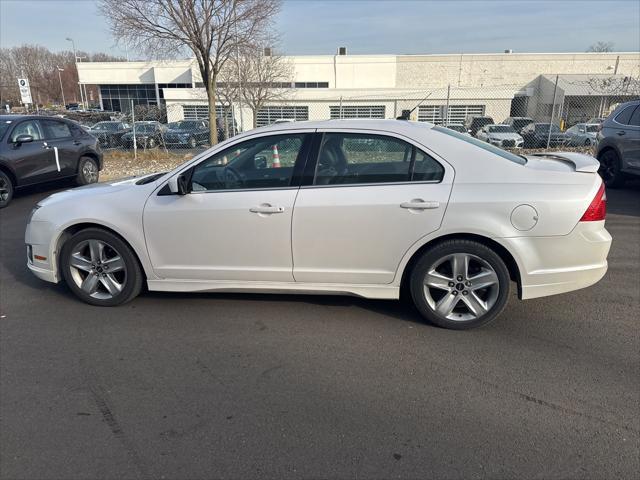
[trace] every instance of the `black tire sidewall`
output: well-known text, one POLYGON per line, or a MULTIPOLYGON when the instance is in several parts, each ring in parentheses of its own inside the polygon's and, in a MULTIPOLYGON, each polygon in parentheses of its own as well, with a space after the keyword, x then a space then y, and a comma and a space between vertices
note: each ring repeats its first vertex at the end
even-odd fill
MULTIPOLYGON (((84 177, 83 167, 86 162, 92 162, 96 168, 97 171, 99 167, 97 163, 94 159, 84 156, 79 159, 78 165, 77 184, 82 186, 83 185, 87 185, 91 183, 84 177)), ((93 183, 97 183, 98 179, 93 183)), ((98 174, 99 177, 99 171, 98 174)))
POLYGON ((509 297, 510 285, 510 277, 509 272, 503 260, 492 249, 481 243, 472 240, 458 239, 445 241, 427 250, 416 263, 412 270, 410 277, 410 290, 414 304, 423 317, 430 322, 443 328, 461 330, 470 329, 484 325, 495 319, 503 310, 509 297), (436 261, 443 257, 455 253, 465 253, 477 256, 490 264, 497 274, 499 282, 499 294, 493 307, 485 314, 477 319, 465 321, 456 321, 443 318, 436 314, 428 304, 424 294, 423 281, 428 270, 436 261))
POLYGON ((0 172, 0 177, 4 179, 5 180, 8 187, 8 196, 6 200, 7 201, 1 202, 0 200, 0 208, 3 208, 7 206, 11 203, 13 196, 14 192, 14 188, 13 183, 11 179, 8 175, 1 171, 0 172))
POLYGON ((99 306, 115 306, 128 302, 138 295, 142 287, 142 271, 138 261, 130 247, 121 239, 117 236, 105 230, 94 228, 79 231, 65 242, 62 249, 59 263, 65 283, 74 294, 83 301, 89 304, 99 306), (122 291, 116 296, 110 299, 103 300, 94 298, 88 295, 77 286, 72 278, 69 266, 69 260, 74 247, 80 242, 93 239, 96 240, 101 240, 113 246, 118 252, 124 260, 127 271, 127 278, 126 283, 122 291))
POLYGON ((618 155, 615 151, 611 150, 607 150, 597 158, 601 162, 603 161, 611 163, 613 172, 613 177, 607 180, 603 180, 607 188, 618 188, 624 185, 624 179, 622 174, 620 170, 620 160, 618 155))

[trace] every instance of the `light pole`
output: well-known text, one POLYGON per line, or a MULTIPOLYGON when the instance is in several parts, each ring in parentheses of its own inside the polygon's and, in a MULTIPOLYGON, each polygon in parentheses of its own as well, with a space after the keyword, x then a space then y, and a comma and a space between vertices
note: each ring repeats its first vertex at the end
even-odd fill
POLYGON ((61 90, 62 98, 62 103, 65 107, 66 109, 66 103, 65 99, 63 86, 61 78, 61 72, 65 70, 63 69, 58 66, 56 66, 58 72, 61 90))
POLYGON ((78 60, 75 43, 73 39, 66 36, 66 40, 71 42, 72 44, 73 51, 74 55, 74 62, 76 69, 76 70, 78 77, 78 84, 80 92, 81 102, 83 106, 83 108, 87 108, 85 106, 85 102, 83 94, 82 85, 79 80, 79 75, 78 68, 77 64, 78 60))

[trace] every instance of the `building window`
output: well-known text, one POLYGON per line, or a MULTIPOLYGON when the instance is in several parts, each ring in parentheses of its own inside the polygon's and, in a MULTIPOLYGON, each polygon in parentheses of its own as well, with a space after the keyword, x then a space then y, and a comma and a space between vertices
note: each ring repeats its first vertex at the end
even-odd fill
POLYGON ((258 127, 272 124, 277 120, 286 120, 303 121, 308 120, 308 106, 270 106, 258 109, 256 121, 258 127))
MULTIPOLYGON (((209 119, 209 109, 208 105, 182 105, 183 111, 184 120, 192 120, 209 119)), ((226 113, 228 125, 234 125, 233 114, 233 107, 227 109, 226 113)), ((222 118, 225 112, 221 105, 216 105, 216 118, 222 118)))
POLYGON ((333 119, 358 118, 378 118, 382 119, 385 118, 385 105, 369 106, 364 105, 353 106, 349 106, 330 106, 330 118, 333 119))
POLYGON ((149 105, 157 103, 155 85, 153 84, 140 84, 136 85, 120 84, 115 84, 111 85, 99 85, 104 110, 131 112, 131 102, 135 105, 149 105))
MULTIPOLYGON (((450 105, 449 108, 447 124, 464 124, 468 115, 483 116, 485 112, 485 105, 450 105)), ((441 125, 444 124, 446 105, 424 105, 419 107, 418 112, 418 121, 433 123, 437 125, 441 125)))

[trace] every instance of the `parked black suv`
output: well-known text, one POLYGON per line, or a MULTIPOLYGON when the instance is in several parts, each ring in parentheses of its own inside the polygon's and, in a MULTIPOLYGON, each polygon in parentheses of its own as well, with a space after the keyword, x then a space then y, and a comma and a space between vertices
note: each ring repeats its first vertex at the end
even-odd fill
POLYGON ((486 125, 495 124, 493 118, 489 116, 473 116, 473 115, 466 118, 465 127, 470 134, 475 137, 478 131, 486 125))
POLYGON ((597 146, 597 157, 601 164, 599 172, 607 187, 615 188, 623 185, 626 178, 631 175, 640 175, 640 99, 620 104, 610 116, 602 123, 602 127, 596 136, 597 146))
POLYGON ((11 200, 15 189, 25 186, 64 178, 75 177, 77 184, 82 185, 97 182, 102 165, 102 154, 99 148, 97 139, 82 129, 78 123, 56 117, 13 115, 5 115, 0 118, 0 208, 7 206, 11 200))
POLYGON ((516 131, 519 135, 523 128, 532 123, 534 123, 534 120, 528 117, 507 117, 503 122, 503 124, 512 126, 511 127, 516 131))

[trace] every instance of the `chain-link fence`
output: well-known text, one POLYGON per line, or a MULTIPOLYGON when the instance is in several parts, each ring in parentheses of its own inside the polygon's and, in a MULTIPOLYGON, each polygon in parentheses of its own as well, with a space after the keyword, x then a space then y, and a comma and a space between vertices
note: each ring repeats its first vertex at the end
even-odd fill
POLYGON ((210 114, 206 97, 202 92, 182 96, 189 99, 180 101, 166 98, 164 106, 138 105, 132 98, 125 112, 50 112, 40 110, 42 114, 60 114, 78 122, 98 139, 107 159, 144 162, 150 159, 177 163, 210 147, 210 122, 215 121, 218 139, 223 140, 241 132, 279 122, 294 122, 312 120, 369 118, 380 119, 408 118, 412 120, 442 125, 507 149, 584 149, 592 151, 600 124, 620 103, 640 98, 640 79, 618 75, 575 75, 540 75, 528 84, 510 84, 492 85, 484 82, 474 86, 446 85, 432 88, 347 90, 318 88, 294 89, 278 95, 278 102, 265 101, 256 111, 240 100, 217 106, 214 119, 210 114))

